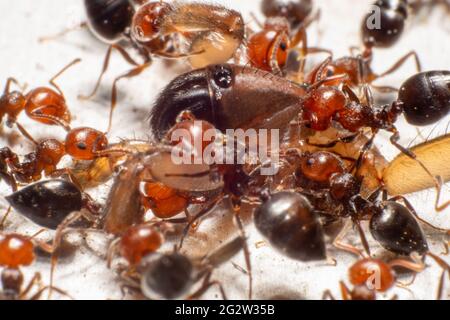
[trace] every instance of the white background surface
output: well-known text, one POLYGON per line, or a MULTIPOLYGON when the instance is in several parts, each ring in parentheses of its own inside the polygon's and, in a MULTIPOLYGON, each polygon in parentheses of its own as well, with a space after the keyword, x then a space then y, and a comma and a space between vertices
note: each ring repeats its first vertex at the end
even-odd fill
MULTIPOLYGON (((40 37, 49 35, 85 20, 82 0, 18 0, 16 1, 0 1, 0 10, 3 14, 0 20, 0 83, 4 84, 8 76, 13 76, 30 88, 47 84, 48 80, 63 66, 78 56, 84 60, 63 75, 58 82, 64 91, 70 108, 74 116, 73 126, 90 126, 106 131, 109 104, 110 86, 113 78, 129 67, 115 56, 98 95, 91 102, 79 101, 76 95, 88 92, 94 84, 100 70, 107 46, 96 40, 87 30, 78 30, 59 40, 42 44, 36 40, 40 37)), ((305 264, 292 261, 276 253, 268 246, 257 249, 254 244, 262 239, 250 225, 248 229, 255 277, 255 298, 295 298, 320 299, 325 289, 330 289, 339 297, 338 280, 347 280, 346 268, 355 261, 354 257, 336 252, 330 248, 329 255, 338 259, 338 266, 329 266, 325 263, 305 264)), ((119 106, 116 111, 111 139, 137 137, 145 138, 149 131, 146 118, 155 96, 166 83, 183 71, 188 70, 187 63, 180 61, 169 67, 156 58, 156 63, 140 77, 119 83, 119 106)), ((421 58, 424 70, 439 69, 448 69, 450 64, 450 15, 445 15, 443 8, 437 8, 429 15, 412 19, 402 39, 393 49, 375 51, 374 71, 384 71, 399 57, 411 50, 416 50, 421 58)), ((56 285, 79 299, 118 299, 122 297, 119 284, 114 273, 106 268, 105 263, 87 245, 82 245, 73 256, 63 259, 57 270, 56 285)), ((317 6, 323 11, 321 21, 308 30, 312 44, 332 49, 337 57, 348 54, 348 47, 359 44, 359 28, 361 19, 372 0, 317 0, 317 6)), ((388 292, 386 298, 396 293, 403 299, 434 299, 440 270, 430 261, 431 267, 419 275, 409 290, 396 288, 388 292)), ((202 224, 198 237, 189 244, 201 251, 214 242, 214 235, 233 232, 228 219, 217 213, 208 223, 202 224), (218 233, 211 229, 211 224, 223 232, 218 233)), ((230 298, 245 298, 247 278, 229 263, 218 269, 214 276, 225 283, 230 298)), ((450 210, 436 215, 433 209, 434 191, 425 191, 410 197, 421 215, 436 224, 450 228, 450 210)), ((63 138, 63 131, 57 128, 50 128, 30 121, 22 114, 20 121, 37 139, 52 136, 63 138)), ((259 1, 253 0, 247 1, 229 0, 217 2, 241 11, 249 22, 249 13, 253 12, 259 16, 259 1)), ((39 229, 14 213, 6 225, 6 231, 17 231, 30 234, 39 229)), ((403 80, 415 72, 414 63, 407 63, 400 71, 379 82, 386 85, 399 86, 403 80)), ((31 146, 21 139, 14 139, 14 133, 7 129, 2 134, 1 146, 7 142, 23 155, 31 146)), ((402 143, 406 145, 417 136, 416 128, 406 125, 402 119, 399 124, 402 134, 402 143)), ((48 283, 48 259, 41 258, 34 266, 25 269, 27 276, 38 269, 48 283)), ((389 160, 397 153, 388 143, 385 135, 378 139, 377 144, 389 160)), ((433 251, 438 253, 443 250, 441 238, 434 237, 430 243, 433 251)), ((90 236, 88 241, 95 251, 104 251, 96 236, 90 236)), ((444 119, 432 135, 443 134, 448 120, 444 119)), ((108 185, 91 194, 104 199, 108 185)), ((219 298, 215 289, 206 294, 204 298, 219 298)), ((239 254, 232 260, 243 267, 243 257, 239 254)), ((0 210, 6 209, 5 199, 0 199, 0 210)), ((8 194, 8 189, 2 183, 1 194, 8 194)), ((427 136, 432 127, 423 129, 423 135, 427 136)), ((321 57, 313 57, 312 62, 319 62, 321 57)), ((447 282, 446 291, 448 296, 450 286, 447 282)))

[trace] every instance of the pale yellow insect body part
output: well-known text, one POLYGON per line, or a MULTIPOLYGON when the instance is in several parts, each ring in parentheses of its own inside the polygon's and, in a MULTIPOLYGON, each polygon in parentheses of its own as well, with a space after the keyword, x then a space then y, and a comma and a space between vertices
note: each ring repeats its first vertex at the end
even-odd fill
MULTIPOLYGON (((390 163, 383 173, 383 180, 390 195, 407 194, 423 190, 434 187, 434 181, 417 162, 404 154, 400 154, 390 163)), ((435 176, 440 176, 444 182, 450 181, 450 133, 432 140, 427 141, 410 149, 417 155, 417 157, 429 170, 435 176)))

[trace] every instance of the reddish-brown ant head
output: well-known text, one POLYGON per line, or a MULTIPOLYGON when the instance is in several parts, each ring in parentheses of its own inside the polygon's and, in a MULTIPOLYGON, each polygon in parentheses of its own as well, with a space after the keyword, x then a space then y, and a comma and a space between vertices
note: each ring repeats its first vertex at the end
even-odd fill
POLYGON ((131 29, 132 35, 137 41, 142 42, 147 42, 157 37, 160 29, 161 18, 165 15, 169 13, 172 8, 169 4, 165 2, 158 1, 156 2, 150 2, 143 5, 138 9, 134 16, 132 23, 131 29))
POLYGON ((272 65, 272 60, 275 60, 278 67, 283 68, 286 63, 288 55, 288 50, 290 46, 290 40, 288 36, 289 32, 289 26, 285 19, 273 18, 267 21, 265 25, 264 30, 251 36, 247 46, 249 59, 252 65, 260 69, 268 71, 273 71, 272 65))
POLYGON ((14 121, 22 110, 23 110, 26 102, 26 100, 22 93, 15 91, 5 94, 0 97, 0 123, 4 115, 8 115, 9 120, 14 121))
POLYGON ((26 96, 25 112, 32 119, 41 123, 49 125, 59 125, 58 120, 62 121, 70 124, 71 116, 66 104, 64 97, 60 94, 48 88, 40 87, 29 92, 26 96))
POLYGON ((73 129, 66 135, 65 145, 65 149, 67 154, 78 160, 92 160, 98 156, 98 152, 103 151, 108 147, 108 141, 105 134, 97 130, 90 128, 84 127, 73 129))
POLYGON ((53 139, 47 139, 40 142, 37 147, 37 158, 39 162, 38 165, 42 166, 42 170, 45 170, 46 174, 48 174, 55 170, 57 165, 65 154, 65 148, 64 144, 57 140, 53 139))
POLYGON ((336 87, 323 86, 312 90, 305 100, 304 103, 304 120, 307 121, 309 127, 317 131, 323 131, 329 128, 330 126, 333 115, 338 111, 344 109, 346 105, 346 98, 343 92, 336 87))
POLYGON ((27 266, 31 264, 35 259, 34 250, 34 245, 30 239, 21 235, 15 234, 7 234, 9 235, 0 236, 0 265, 5 266, 9 268, 17 268, 20 266, 27 266))
POLYGON ((343 173, 345 169, 342 161, 339 157, 332 153, 324 151, 319 151, 311 154, 306 154, 302 157, 299 170, 299 174, 300 174, 313 181, 321 183, 327 183, 334 174, 339 174, 343 173))
POLYGON ((378 259, 367 258, 357 261, 349 270, 349 277, 352 284, 356 286, 360 286, 364 285, 369 286, 373 286, 372 289, 380 292, 384 292, 390 289, 394 285, 395 281, 395 275, 389 265, 378 259))
POLYGON ((143 192, 142 203, 145 209, 152 210, 153 214, 157 217, 162 219, 166 219, 171 218, 179 214, 188 207, 188 202, 187 198, 177 193, 177 191, 172 188, 168 187, 161 183, 157 182, 148 182, 144 184, 143 192))
POLYGON ((120 246, 120 252, 123 257, 132 265, 136 265, 140 263, 143 257, 149 254, 154 252, 160 248, 164 240, 162 234, 155 227, 148 225, 138 225, 129 228, 123 235, 121 239, 120 246))

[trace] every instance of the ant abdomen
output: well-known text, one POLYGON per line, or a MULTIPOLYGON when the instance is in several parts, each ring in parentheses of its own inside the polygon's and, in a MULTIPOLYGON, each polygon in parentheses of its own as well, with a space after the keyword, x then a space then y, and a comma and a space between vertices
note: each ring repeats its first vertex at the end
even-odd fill
POLYGON ((61 222, 72 212, 81 210, 83 204, 82 193, 74 184, 68 181, 59 179, 55 180, 42 181, 28 186, 6 197, 6 199, 12 207, 16 209, 16 211, 40 226, 51 229, 56 229, 61 222))
POLYGON ((365 17, 362 24, 362 32, 363 42, 366 47, 390 47, 398 41, 402 34, 405 26, 405 22, 408 17, 408 5, 406 0, 378 0, 374 5, 379 11, 372 12, 365 17), (377 23, 378 19, 379 25, 377 23))
POLYGON ((381 209, 373 215, 370 221, 370 230, 373 236, 384 248, 397 254, 408 255, 414 252, 421 254, 427 253, 428 249, 427 241, 424 234, 419 224, 408 209, 404 206, 396 202, 388 201, 381 207, 381 209))
POLYGON ((115 42, 120 39, 126 30, 131 24, 135 10, 129 0, 84 0, 87 18, 91 31, 105 42, 115 42))
POLYGON ((312 0, 296 0, 292 1, 282 0, 263 0, 261 6, 262 11, 266 17, 285 17, 289 21, 291 28, 295 28, 299 26, 312 12, 313 8, 313 4, 312 0))
POLYGON ((255 211, 254 219, 256 228, 264 235, 273 246, 288 256, 301 261, 312 261, 326 259, 326 251, 322 227, 309 200, 302 195, 294 192, 280 192, 274 194, 255 211))
POLYGON ((432 124, 438 121, 448 114, 450 110, 450 71, 429 71, 414 75, 404 82, 399 91, 398 99, 403 105, 403 111, 408 122, 414 125, 427 125, 432 124))
POLYGON ((141 285, 142 290, 145 296, 150 299, 167 299, 165 300, 181 299, 189 292, 194 281, 193 276, 194 268, 190 260, 186 257, 178 253, 173 253, 171 254, 161 255, 150 261, 142 276, 141 285))

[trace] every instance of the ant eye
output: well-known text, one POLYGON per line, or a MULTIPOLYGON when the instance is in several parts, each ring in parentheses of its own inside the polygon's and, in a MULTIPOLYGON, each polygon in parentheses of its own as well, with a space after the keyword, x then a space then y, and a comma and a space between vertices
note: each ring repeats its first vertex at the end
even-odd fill
POLYGON ((287 49, 287 44, 284 42, 283 41, 280 45, 280 49, 283 51, 286 51, 287 49))
POLYGON ((84 142, 80 142, 77 144, 77 148, 82 150, 86 150, 87 148, 86 144, 84 142))
POLYGON ((228 88, 232 85, 233 79, 232 70, 227 67, 223 66, 219 66, 214 72, 213 77, 215 84, 219 87, 224 89, 228 88))

